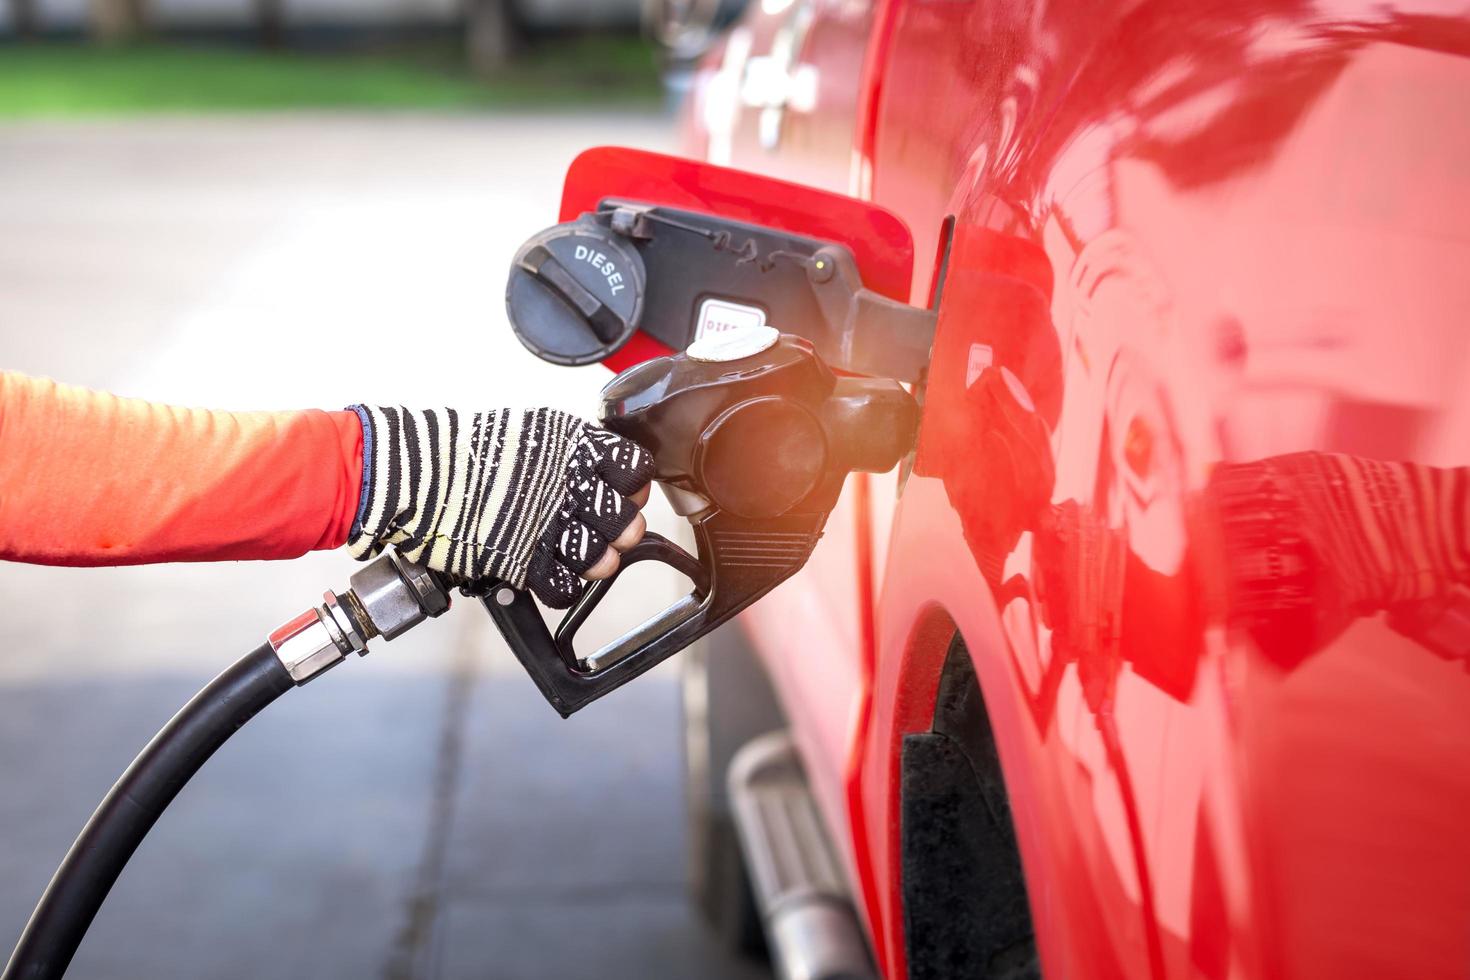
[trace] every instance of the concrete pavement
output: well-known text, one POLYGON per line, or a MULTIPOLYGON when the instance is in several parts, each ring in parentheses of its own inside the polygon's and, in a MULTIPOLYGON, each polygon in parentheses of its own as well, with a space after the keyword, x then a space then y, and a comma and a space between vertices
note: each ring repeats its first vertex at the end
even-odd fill
MULTIPOLYGON (((77 958, 72 977, 760 977, 763 970, 719 954, 685 902, 677 684, 665 668, 564 722, 545 705, 479 611, 463 601, 454 612, 286 697, 241 732, 182 794, 126 871, 77 958)), ((355 115, 12 125, 0 129, 0 365, 162 401, 233 408, 338 407, 358 400, 472 406, 550 404, 586 413, 606 372, 544 366, 512 340, 501 307, 505 268, 517 244, 554 218, 561 172, 578 149, 603 142, 668 147, 671 129, 664 118, 615 116, 416 117, 355 115)), ((56 862, 112 779, 165 718, 212 674, 353 570, 344 554, 315 554, 293 562, 116 569, 49 569, 0 564, 0 946, 8 949, 56 862)), ((593 627, 608 636, 674 595, 678 584, 657 576, 642 581, 643 606, 623 608, 593 627)), ((669 531, 674 518, 658 508, 650 523, 669 531)))

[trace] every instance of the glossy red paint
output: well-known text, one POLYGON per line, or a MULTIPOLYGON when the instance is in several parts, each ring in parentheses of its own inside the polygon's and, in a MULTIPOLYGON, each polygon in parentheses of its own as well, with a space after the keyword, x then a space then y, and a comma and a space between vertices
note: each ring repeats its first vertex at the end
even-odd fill
MULTIPOLYGON (((846 499, 810 569, 748 614, 861 897, 878 961, 889 978, 905 975, 896 778, 901 736, 928 728, 943 654, 956 629, 971 650, 1006 774, 1043 967, 1053 977, 1452 977, 1470 974, 1470 484, 1470 230, 1470 14, 1444 3, 971 2, 795 2, 752 6, 744 64, 794 16, 867 23, 867 37, 799 51, 828 91, 847 78, 857 95, 804 111, 853 115, 850 147, 761 147, 757 107, 733 102, 727 132, 692 136, 741 166, 860 192, 904 219, 921 258, 950 252, 920 442, 910 478, 874 477, 846 499), (816 158, 833 160, 831 174, 810 175, 816 158)), ((924 303, 937 269, 919 261, 905 292, 924 303)), ((835 119, 804 131, 844 132, 835 119)))

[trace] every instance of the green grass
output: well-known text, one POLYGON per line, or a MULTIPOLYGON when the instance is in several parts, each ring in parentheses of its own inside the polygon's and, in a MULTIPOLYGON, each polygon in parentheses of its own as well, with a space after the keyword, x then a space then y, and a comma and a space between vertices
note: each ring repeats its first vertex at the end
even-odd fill
POLYGON ((167 113, 275 111, 314 109, 460 110, 481 107, 538 107, 583 104, 656 104, 661 93, 654 51, 639 38, 583 38, 543 42, 525 51, 506 71, 486 80, 471 79, 446 48, 412 49, 400 54, 333 54, 157 44, 104 49, 83 44, 42 43, 0 46, 0 117, 88 116, 167 113))

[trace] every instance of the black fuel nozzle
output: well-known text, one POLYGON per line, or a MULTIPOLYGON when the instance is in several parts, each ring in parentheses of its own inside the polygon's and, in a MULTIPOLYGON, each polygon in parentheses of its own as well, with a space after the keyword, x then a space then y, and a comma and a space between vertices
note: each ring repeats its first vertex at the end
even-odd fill
POLYGON ((854 470, 881 472, 894 467, 913 446, 919 414, 914 398, 895 380, 836 377, 806 340, 763 328, 694 344, 688 352, 645 362, 619 375, 602 391, 602 424, 650 449, 657 463, 656 479, 681 494, 694 530, 697 558, 654 533, 624 555, 619 571, 646 559, 666 563, 692 580, 692 592, 624 637, 585 657, 575 650, 575 633, 616 583, 618 576, 592 583, 551 635, 529 594, 500 585, 483 600, 512 649, 554 707, 565 716, 644 672, 728 620, 805 565, 848 476, 854 470))
POLYGON ((656 458, 658 481, 702 496, 721 511, 746 518, 773 518, 790 512, 830 511, 848 471, 884 472, 897 464, 913 443, 918 410, 912 397, 896 380, 836 377, 807 340, 766 330, 769 345, 751 355, 736 349, 733 361, 715 345, 694 345, 687 354, 655 359, 625 371, 603 390, 600 419, 608 428, 649 448, 656 458))

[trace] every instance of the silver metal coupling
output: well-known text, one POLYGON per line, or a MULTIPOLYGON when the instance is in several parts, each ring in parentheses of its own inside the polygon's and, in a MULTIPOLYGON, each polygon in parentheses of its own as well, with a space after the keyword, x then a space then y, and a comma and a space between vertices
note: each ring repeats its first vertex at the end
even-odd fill
POLYGON ((445 580, 429 569, 390 550, 350 576, 351 589, 341 594, 326 592, 322 604, 303 612, 271 633, 267 640, 297 686, 302 684, 342 661, 349 653, 366 654, 368 640, 379 635, 390 641, 427 619, 439 616, 450 607, 450 595, 445 580))

